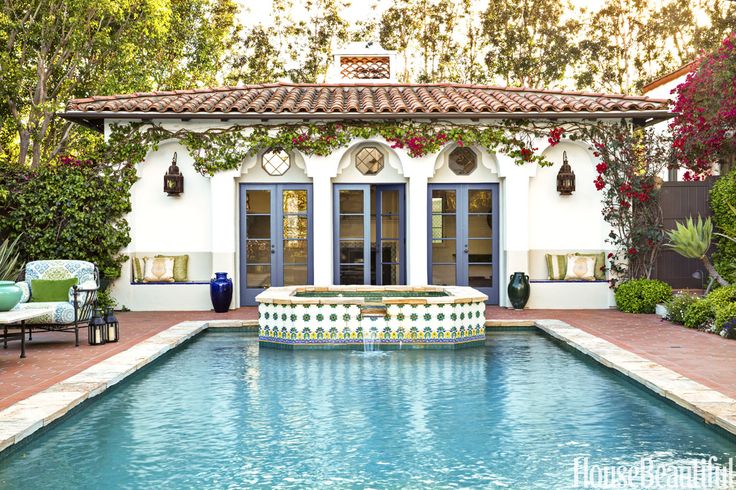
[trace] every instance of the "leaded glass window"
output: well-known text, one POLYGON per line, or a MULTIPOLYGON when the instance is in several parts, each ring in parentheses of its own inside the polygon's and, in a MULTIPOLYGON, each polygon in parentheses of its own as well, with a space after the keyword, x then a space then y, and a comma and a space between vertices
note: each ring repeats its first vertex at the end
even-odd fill
POLYGON ((477 167, 477 155, 472 149, 465 147, 457 147, 450 152, 449 157, 449 168, 457 175, 470 175, 477 167))
POLYGON ((377 147, 369 146, 361 147, 356 154, 355 163, 356 168, 364 175, 377 175, 384 167, 384 155, 377 147))
POLYGON ((285 174, 290 168, 290 157, 288 152, 282 149, 270 149, 262 155, 261 167, 271 176, 280 176, 285 174))

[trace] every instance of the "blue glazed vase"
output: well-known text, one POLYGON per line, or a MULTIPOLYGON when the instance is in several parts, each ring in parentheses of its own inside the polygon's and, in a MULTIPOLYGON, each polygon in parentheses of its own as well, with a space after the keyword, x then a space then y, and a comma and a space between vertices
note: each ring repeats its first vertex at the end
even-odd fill
POLYGON ((210 281, 210 291, 211 299, 215 312, 220 313, 227 312, 231 303, 233 291, 233 284, 231 279, 227 277, 227 272, 215 272, 216 277, 210 281))
POLYGON ((0 281, 0 312, 10 311, 13 308, 20 302, 22 295, 22 289, 12 281, 0 281))
POLYGON ((510 280, 507 291, 508 293, 509 299, 514 309, 523 309, 528 301, 530 293, 529 276, 521 272, 516 272, 510 276, 510 280))

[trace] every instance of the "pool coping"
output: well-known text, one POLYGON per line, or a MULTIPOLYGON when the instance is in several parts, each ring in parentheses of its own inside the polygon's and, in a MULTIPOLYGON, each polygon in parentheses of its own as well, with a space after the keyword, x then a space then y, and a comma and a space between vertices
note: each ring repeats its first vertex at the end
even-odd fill
MULTIPOLYGON (((259 320, 205 320, 181 322, 44 390, 14 404, 0 412, 0 454, 40 430, 54 423, 84 402, 100 394, 161 356, 207 329, 246 328, 256 330, 259 320)), ((486 332, 517 327, 538 329, 607 367, 615 370, 699 417, 706 423, 715 425, 736 436, 736 400, 661 365, 617 346, 610 342, 558 320, 490 320, 485 321, 486 332)))

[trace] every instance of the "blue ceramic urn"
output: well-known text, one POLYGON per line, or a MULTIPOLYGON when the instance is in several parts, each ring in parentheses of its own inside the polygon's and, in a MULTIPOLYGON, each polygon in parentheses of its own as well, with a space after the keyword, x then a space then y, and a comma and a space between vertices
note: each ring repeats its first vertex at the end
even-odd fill
POLYGON ((223 313, 228 311, 231 303, 233 291, 233 284, 231 279, 227 277, 227 272, 215 272, 215 278, 210 280, 210 291, 211 299, 215 312, 219 313, 223 313))

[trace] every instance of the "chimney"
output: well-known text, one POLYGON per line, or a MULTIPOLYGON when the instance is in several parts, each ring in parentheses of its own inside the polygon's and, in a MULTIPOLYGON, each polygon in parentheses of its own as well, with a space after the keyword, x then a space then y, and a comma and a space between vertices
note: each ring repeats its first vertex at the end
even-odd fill
POLYGON ((396 64, 397 57, 396 52, 383 49, 378 42, 354 42, 334 52, 332 64, 328 71, 326 79, 327 83, 380 83, 395 82, 398 71, 396 64))

